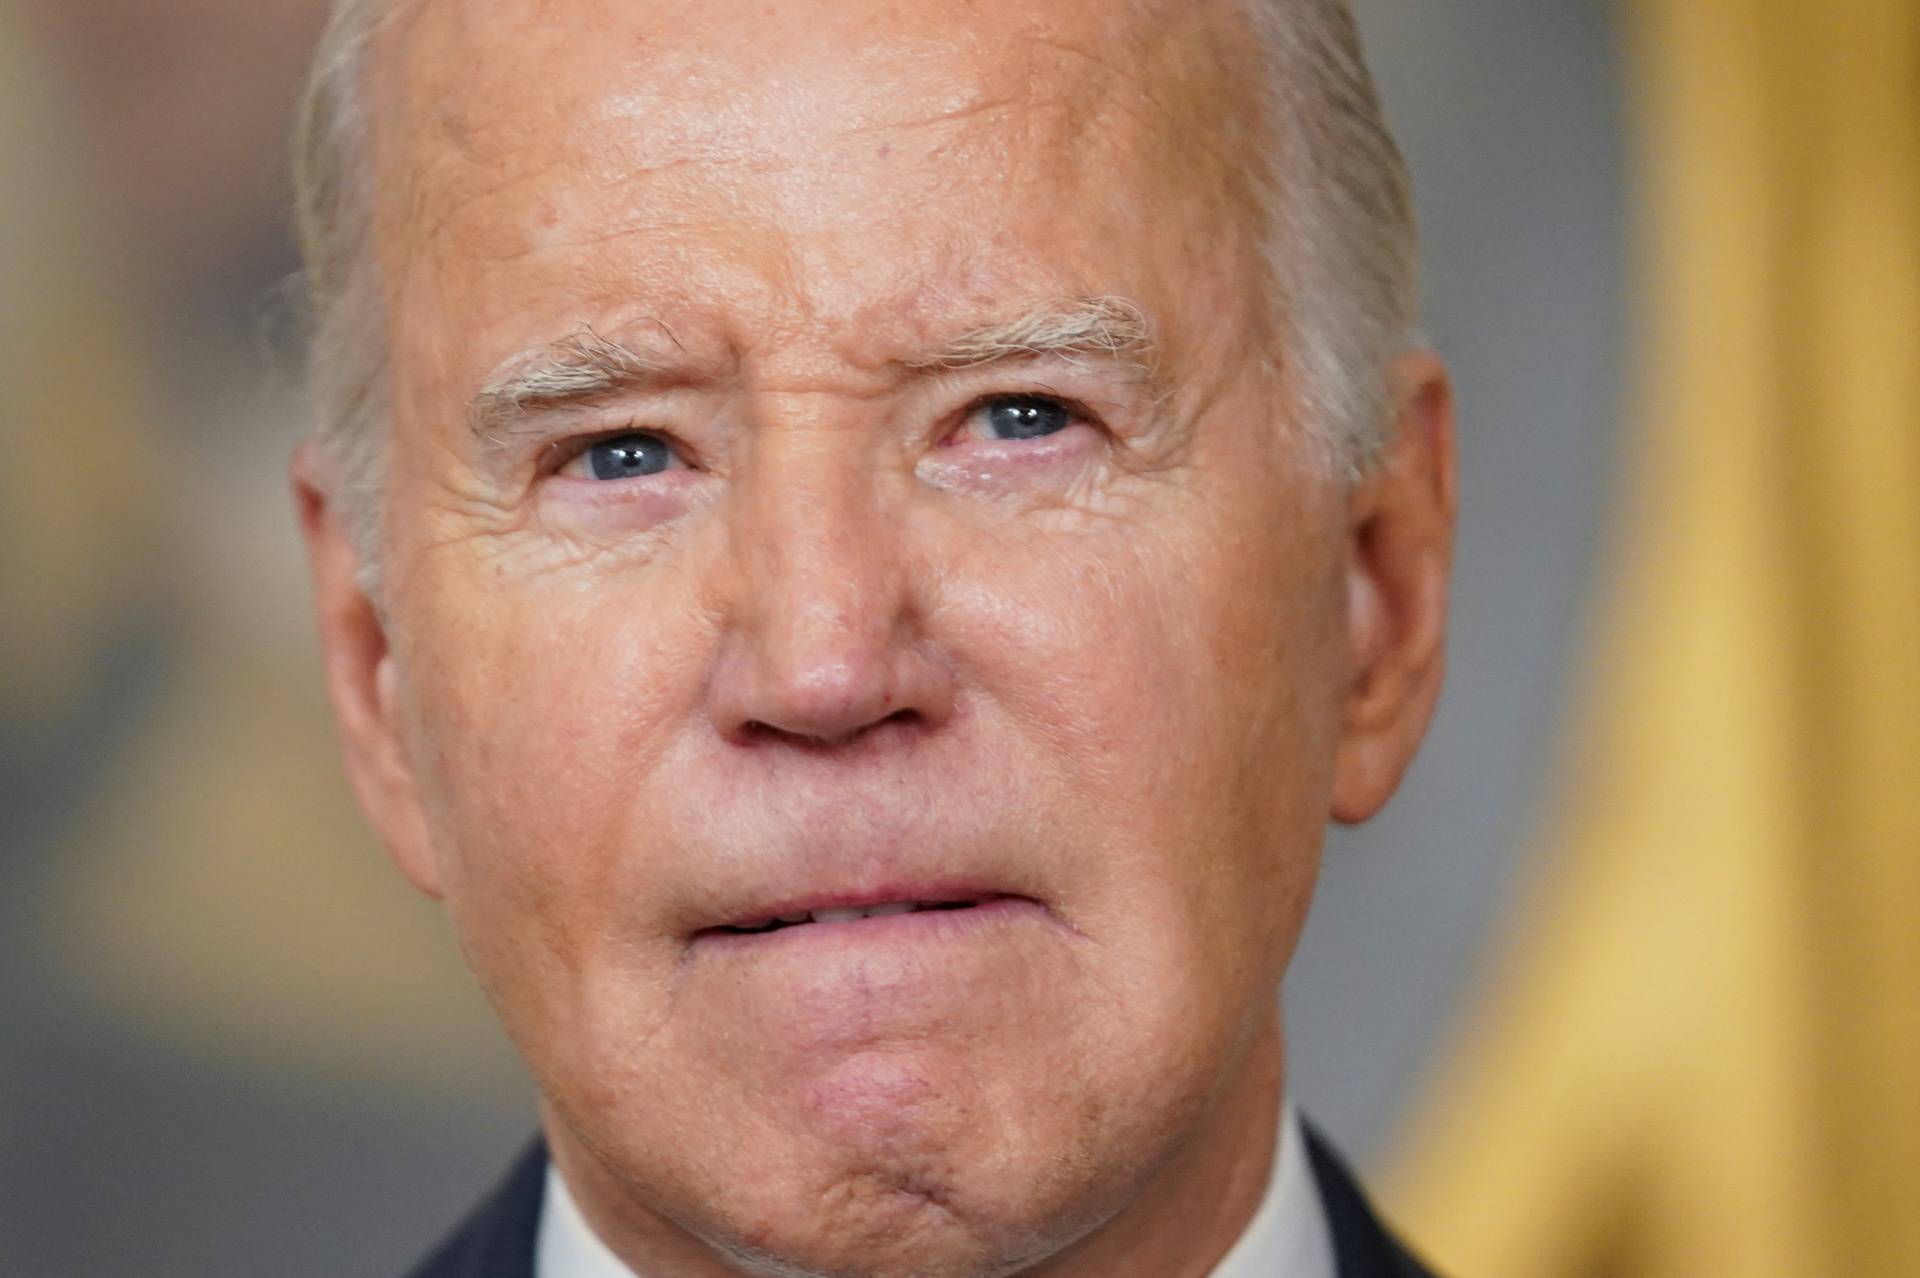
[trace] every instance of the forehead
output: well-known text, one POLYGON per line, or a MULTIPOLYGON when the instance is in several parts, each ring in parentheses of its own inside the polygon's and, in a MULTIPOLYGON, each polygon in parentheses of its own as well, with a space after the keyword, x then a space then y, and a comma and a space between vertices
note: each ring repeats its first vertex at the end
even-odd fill
MULTIPOLYGON (((1219 244, 1224 223, 1257 223, 1256 56, 1232 0, 898 3, 869 0, 673 3, 662 0, 424 0, 390 34, 374 66, 379 237, 391 280, 471 290, 458 304, 523 310, 543 290, 561 312, 636 288, 662 303, 688 291, 776 309, 925 308, 958 280, 992 290, 997 272, 1034 270, 1037 249, 1067 276, 1122 241, 1136 273, 1179 275, 1202 237, 1219 244)), ((1136 281, 1050 280, 1053 291, 1088 292, 1136 281)))

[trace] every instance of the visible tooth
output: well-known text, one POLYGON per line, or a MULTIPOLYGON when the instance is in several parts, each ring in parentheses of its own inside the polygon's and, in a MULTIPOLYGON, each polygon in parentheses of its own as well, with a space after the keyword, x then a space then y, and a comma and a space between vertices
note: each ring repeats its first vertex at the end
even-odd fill
POLYGON ((912 911, 915 907, 914 903, 910 901, 889 903, 869 908, 864 912, 868 917, 887 916, 902 914, 912 911))
POLYGON ((818 909, 811 912, 812 921, 823 923, 844 922, 856 920, 864 915, 864 911, 857 908, 831 908, 827 909, 818 909))

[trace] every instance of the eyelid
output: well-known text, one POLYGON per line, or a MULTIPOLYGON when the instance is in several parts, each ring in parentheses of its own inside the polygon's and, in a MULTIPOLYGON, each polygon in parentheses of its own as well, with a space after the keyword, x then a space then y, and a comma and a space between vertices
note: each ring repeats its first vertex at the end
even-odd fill
MULTIPOLYGON (((1006 389, 978 395, 969 400, 957 415, 955 426, 941 436, 943 443, 953 443, 966 433, 976 414, 997 403, 1027 400, 1047 402, 1058 406, 1068 415, 1070 425, 1077 422, 1087 424, 1103 431, 1107 429, 1105 417, 1082 399, 1052 389, 1006 389)), ((980 439, 984 443, 1020 443, 1028 441, 980 439)), ((1036 439, 1052 438, 1043 436, 1036 439)))
MULTIPOLYGON (((543 447, 540 473, 542 478, 559 474, 583 458, 598 445, 630 435, 643 435, 656 437, 665 443, 674 462, 664 474, 676 469, 697 469, 684 442, 672 430, 630 423, 623 426, 576 435, 550 441, 543 447)), ((596 481, 602 483, 619 481, 596 481)))

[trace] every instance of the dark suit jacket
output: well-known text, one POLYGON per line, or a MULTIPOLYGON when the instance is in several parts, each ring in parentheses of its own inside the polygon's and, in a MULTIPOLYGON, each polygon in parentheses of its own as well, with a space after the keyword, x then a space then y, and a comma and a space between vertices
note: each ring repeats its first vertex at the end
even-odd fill
MULTIPOLYGON (((543 1144, 536 1141, 520 1158, 488 1198, 480 1204, 452 1236, 410 1274, 408 1278, 531 1278, 547 1161, 543 1144)), ((1353 1175, 1323 1137, 1308 1124, 1306 1130, 1308 1153, 1333 1238, 1339 1278, 1433 1278, 1432 1274, 1408 1253, 1376 1219, 1353 1175)))

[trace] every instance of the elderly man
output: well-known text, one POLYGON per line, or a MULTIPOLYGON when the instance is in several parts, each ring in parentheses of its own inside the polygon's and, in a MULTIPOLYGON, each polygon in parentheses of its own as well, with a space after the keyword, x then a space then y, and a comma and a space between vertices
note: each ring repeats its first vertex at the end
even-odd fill
POLYGON ((1413 341, 1412 235, 1404 180, 1341 0, 781 0, 346 0, 319 56, 301 150, 302 212, 317 318, 313 366, 324 422, 293 467, 350 781, 403 873, 448 908, 466 957, 540 1086, 543 1139, 421 1275, 1311 1277, 1418 1274, 1287 1100, 1278 987, 1307 913, 1326 821, 1361 821, 1385 803, 1422 734, 1439 690, 1452 513, 1450 390, 1441 364, 1413 341))

